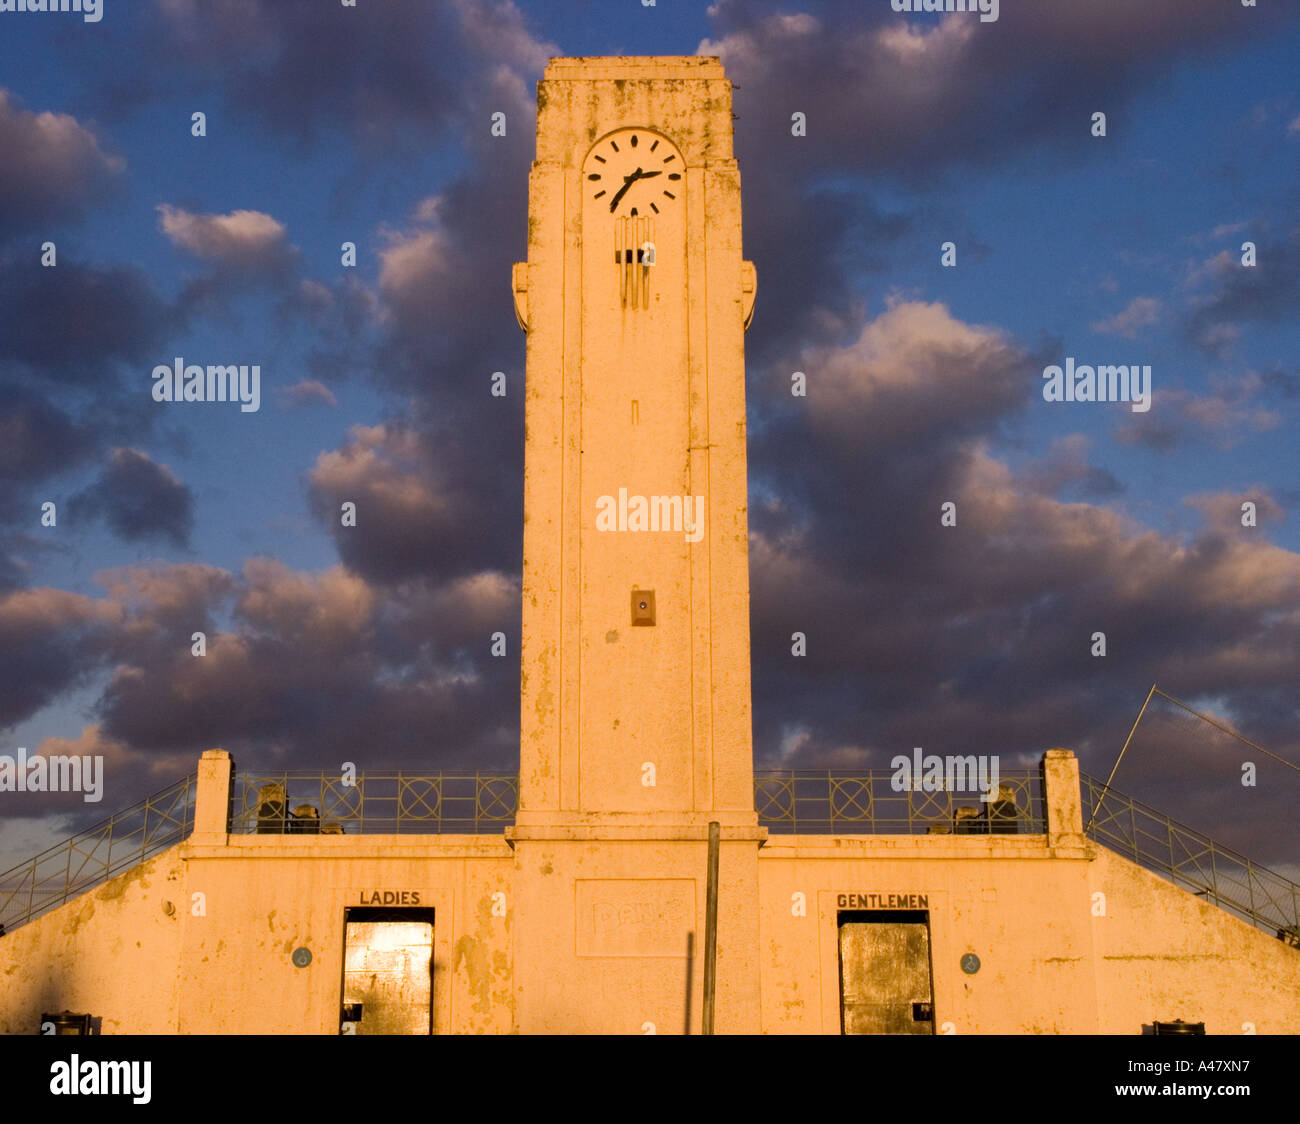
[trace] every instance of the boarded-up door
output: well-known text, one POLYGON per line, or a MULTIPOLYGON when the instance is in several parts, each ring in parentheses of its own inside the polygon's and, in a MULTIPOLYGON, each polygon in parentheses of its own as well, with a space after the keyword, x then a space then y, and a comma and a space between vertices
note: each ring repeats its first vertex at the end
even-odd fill
POLYGON ((934 1034, 928 911, 873 911, 839 913, 839 946, 842 1034, 934 1034))
POLYGON ((432 1029, 432 972, 433 926, 432 910, 384 911, 358 909, 350 911, 345 925, 345 943, 342 1032, 363 1035, 428 1035, 432 1029))

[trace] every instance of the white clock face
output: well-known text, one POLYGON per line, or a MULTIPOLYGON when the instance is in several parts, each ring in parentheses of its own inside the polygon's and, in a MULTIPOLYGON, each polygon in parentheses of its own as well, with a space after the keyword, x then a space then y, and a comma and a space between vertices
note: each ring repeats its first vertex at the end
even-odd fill
POLYGON ((648 130, 631 128, 618 131, 602 139, 589 154, 584 166, 584 188, 592 200, 615 217, 660 215, 673 206, 683 193, 684 169, 681 154, 668 140, 648 130))

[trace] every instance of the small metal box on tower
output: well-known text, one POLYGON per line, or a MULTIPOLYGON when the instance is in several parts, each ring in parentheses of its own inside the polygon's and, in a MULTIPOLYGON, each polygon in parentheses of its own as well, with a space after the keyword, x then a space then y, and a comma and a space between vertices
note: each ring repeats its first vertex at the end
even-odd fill
POLYGON ((651 626, 655 624, 655 594, 653 590, 632 590, 632 626, 651 626))

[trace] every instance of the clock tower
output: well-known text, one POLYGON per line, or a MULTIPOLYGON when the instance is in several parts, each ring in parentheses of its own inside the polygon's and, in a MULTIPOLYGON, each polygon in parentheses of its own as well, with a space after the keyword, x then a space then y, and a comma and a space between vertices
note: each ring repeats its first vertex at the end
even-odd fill
POLYGON ((515 309, 527 336, 520 801, 514 830, 516 1027, 524 1032, 699 1032, 708 823, 721 824, 717 1029, 757 1030, 757 850, 761 837, 753 805, 743 333, 753 309, 756 273, 742 258, 739 172, 732 151, 731 86, 714 57, 552 59, 538 90, 537 153, 530 180, 528 260, 513 269, 515 309))

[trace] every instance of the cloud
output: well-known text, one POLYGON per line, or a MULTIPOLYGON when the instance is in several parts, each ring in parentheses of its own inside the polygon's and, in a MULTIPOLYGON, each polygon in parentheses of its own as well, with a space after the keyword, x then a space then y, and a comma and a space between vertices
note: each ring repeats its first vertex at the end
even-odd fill
POLYGON ((133 612, 147 608, 150 620, 156 624, 162 621, 178 624, 207 612, 209 607, 222 601, 234 589, 234 579, 225 571, 217 567, 196 563, 148 566, 130 566, 103 570, 95 574, 95 581, 106 590, 111 598, 133 612))
MULTIPOLYGON (((187 627, 178 619, 165 630, 140 627, 154 615, 148 596, 136 604, 134 636, 121 641, 117 665, 98 705, 107 732, 147 752, 225 745, 251 768, 277 758, 304 763, 336 758, 374 767, 416 762, 436 769, 441 763, 499 762, 517 752, 517 721, 508 713, 518 685, 517 674, 489 656, 489 636, 516 615, 498 618, 508 592, 515 607, 518 589, 488 573, 438 587, 420 581, 387 591, 338 566, 314 575, 292 570, 274 559, 251 559, 228 588, 209 586, 203 602, 209 611, 228 603, 232 627, 208 631, 207 656, 191 656, 187 627), (153 642, 160 634, 169 637, 167 645, 153 642)), ((152 579, 166 582, 170 570, 161 568, 152 579)))
MULTIPOLYGON (((77 421, 47 397, 23 387, 0 384, 0 477, 11 482, 35 482, 60 473, 76 465, 87 457, 96 444, 96 435, 90 426, 77 421)), ((16 492, 0 493, 0 519, 7 520, 14 517, 19 498, 16 492)))
POLYGON ((291 254, 284 225, 265 213, 248 210, 237 210, 225 215, 192 213, 167 204, 157 206, 160 217, 160 228, 174 245, 202 259, 232 269, 274 270, 284 268, 291 254))
POLYGON ((1293 399, 1300 396, 1300 372, 1284 370, 1279 364, 1262 373, 1259 377, 1263 386, 1268 390, 1286 399, 1293 399))
POLYGON ((1285 392, 1285 383, 1248 371, 1234 380, 1218 380, 1209 393, 1200 394, 1178 388, 1154 391, 1150 410, 1141 414, 1124 413, 1113 435, 1120 444, 1169 451, 1187 442, 1209 441, 1217 449, 1231 449, 1255 434, 1279 429, 1284 420, 1282 413, 1263 404, 1266 397, 1278 390, 1285 392))
POLYGON ((345 447, 319 456, 307 476, 313 510, 332 533, 341 558, 349 566, 372 581, 391 582, 418 576, 450 578, 491 565, 492 559, 501 557, 500 543, 518 538, 519 528, 501 526, 507 515, 484 505, 482 494, 465 478, 454 457, 449 457, 414 426, 395 422, 371 427, 352 427, 345 447), (344 502, 356 504, 357 527, 341 526, 340 511, 344 502), (486 510, 494 510, 492 519, 483 518, 486 510))
MULTIPOLYGON (((827 750, 849 744, 882 752, 919 744, 1032 755, 1056 743, 1089 753, 1118 729, 1116 715, 1097 713, 1098 699, 1122 697, 1125 687, 1157 677, 1188 690, 1249 688, 1283 693, 1300 657, 1300 557, 1240 531, 1229 537, 1211 528, 1189 545, 1171 541, 1098 506, 1027 494, 1004 465, 979 452, 968 459, 946 495, 958 505, 958 527, 940 529, 936 502, 926 512, 930 530, 900 519, 840 524, 862 553, 867 538, 882 535, 901 564, 888 574, 853 564, 848 550, 831 557, 795 539, 757 531, 752 552, 756 723, 768 731, 799 721, 812 731, 800 767, 822 767, 827 750), (779 657, 796 629, 809 637, 809 656, 802 661, 779 657), (1088 646, 1093 631, 1106 631, 1110 647, 1106 665, 1092 662, 1088 646)), ((1295 738, 1273 725, 1279 741, 1295 738)))
POLYGON ((851 288, 846 277, 879 272, 893 243, 919 222, 916 202, 887 212, 872 201, 876 184, 904 185, 909 199, 932 197, 966 168, 1003 165, 1038 149, 1075 163, 1088 157, 1090 115, 1100 103, 1108 106, 1114 128, 1123 126, 1123 107, 1173 60, 1225 50, 1245 36, 1265 36, 1296 18, 1273 11, 1267 23, 1240 20, 1217 0, 1157 0, 1136 6, 1120 0, 1094 0, 1085 6, 1039 0, 1004 6, 996 24, 984 24, 972 13, 916 18, 890 12, 888 5, 829 0, 810 13, 791 13, 775 0, 719 0, 708 9, 715 31, 698 45, 697 54, 720 55, 735 86, 736 151, 745 179, 745 253, 758 267, 760 286, 755 322, 745 342, 751 366, 788 365, 789 352, 815 340, 828 343, 860 316, 861 281, 851 288), (807 135, 791 136, 791 114, 807 113, 807 135))
MULTIPOLYGON (((480 149, 493 142, 488 126, 490 112, 503 111, 511 122, 527 122, 531 114, 529 80, 559 48, 534 38, 521 11, 512 3, 471 0, 434 4, 379 5, 365 11, 308 0, 203 0, 168 0, 150 15, 140 35, 153 65, 139 84, 128 85, 112 72, 100 75, 102 101, 117 112, 174 94, 176 90, 215 86, 224 94, 223 111, 278 136, 286 136, 306 147, 341 131, 363 152, 414 157, 454 133, 480 149)), ((524 127, 517 135, 530 139, 532 130, 524 127)))
POLYGON ((1296 17, 1277 14, 1266 22, 1244 21, 1216 0, 1152 0, 1137 6, 1122 0, 1095 0, 1083 6, 1046 0, 1003 6, 997 23, 983 25, 976 14, 954 13, 933 21, 894 14, 887 5, 837 0, 818 6, 818 16, 792 15, 773 2, 721 0, 709 8, 716 34, 700 43, 696 53, 721 56, 731 78, 740 84, 737 151, 750 176, 765 161, 787 175, 792 169, 806 180, 826 168, 922 181, 955 166, 994 163, 1030 145, 1077 151, 1090 142, 1087 126, 1092 110, 1104 100, 1113 119, 1130 98, 1161 72, 1161 60, 1223 49, 1241 37, 1263 37, 1296 17), (807 137, 790 138, 790 113, 809 112, 807 137))
POLYGON ((322 383, 313 379, 304 379, 291 386, 277 390, 278 398, 284 408, 291 409, 303 408, 312 405, 323 405, 334 408, 338 405, 336 397, 330 389, 322 383))
POLYGON ((1237 535, 1242 531, 1243 503, 1247 501, 1252 502, 1256 509, 1256 518, 1259 524, 1277 524, 1286 520, 1285 510, 1265 487, 1257 487, 1240 493, 1223 491, 1196 493, 1184 497, 1183 503, 1201 513, 1207 531, 1221 535, 1237 535))
POLYGON ((855 339, 842 347, 811 346, 797 356, 797 368, 807 375, 807 398, 790 397, 788 381, 775 384, 762 425, 750 432, 751 489, 783 498, 780 506, 750 511, 751 527, 766 533, 790 534, 792 522, 806 527, 803 548, 830 559, 881 568, 881 574, 892 573, 902 560, 885 537, 857 541, 847 528, 888 524, 899 530, 929 525, 929 511, 916 504, 899 504, 898 496, 933 496, 934 506, 951 497, 951 478, 979 441, 1022 410, 1030 399, 1034 373, 1042 364, 997 329, 961 322, 943 304, 895 299, 875 318, 864 321, 855 339))
POLYGON ((1102 334, 1122 336, 1129 339, 1135 339, 1139 329, 1159 323, 1162 305, 1156 298, 1140 296, 1133 299, 1124 310, 1112 317, 1092 322, 1090 326, 1092 331, 1102 334))
MULTIPOLYGON (((526 255, 527 159, 506 154, 501 158, 515 173, 503 175, 500 163, 472 170, 437 196, 419 201, 406 224, 379 231, 379 271, 371 330, 380 336, 366 363, 377 386, 402 396, 403 416, 372 430, 354 430, 346 447, 320 457, 308 477, 313 508, 334 537, 343 561, 375 581, 391 581, 424 573, 448 577, 475 571, 516 567, 522 526, 523 370, 524 337, 515 320, 509 289, 511 263, 526 255), (367 532, 360 536, 339 525, 339 504, 351 499, 370 512, 367 532), (506 396, 489 393, 495 371, 506 375, 506 396)), ((332 377, 336 368, 330 363, 321 372, 332 377)))
POLYGON ((1136 6, 1119 0, 1093 0, 1086 7, 1040 0, 1004 6, 996 25, 968 13, 916 18, 890 12, 888 5, 829 0, 810 13, 791 13, 775 0, 719 0, 708 9, 715 32, 696 47, 699 54, 720 55, 735 86, 736 152, 745 177, 745 255, 757 264, 760 286, 754 324, 745 341, 751 368, 789 367, 790 353, 813 342, 834 343, 846 326, 860 320, 861 275, 881 272, 898 240, 921 221, 917 211, 962 169, 1001 165, 1040 149, 1074 162, 1085 159, 1093 142, 1086 125, 1098 104, 1107 105, 1116 129, 1124 119, 1123 107, 1174 59, 1223 50, 1243 36, 1264 35, 1293 18, 1274 12, 1267 23, 1240 20, 1216 0, 1156 0, 1136 6), (873 201, 876 186, 903 183, 912 203, 887 209, 873 201), (791 136, 791 114, 807 113, 807 135, 791 136))
POLYGON ((283 323, 301 322, 310 327, 312 342, 305 359, 307 370, 325 385, 340 383, 360 372, 368 372, 377 376, 375 354, 381 319, 379 298, 372 289, 348 271, 348 275, 331 285, 304 278, 283 300, 277 310, 283 323))
POLYGON ((811 424, 821 432, 857 442, 878 439, 898 446, 942 433, 951 439, 984 427, 990 418, 1001 416, 1025 398, 1024 357, 1000 331, 966 324, 954 318, 945 304, 893 299, 879 316, 865 324, 856 342, 844 348, 816 349, 804 354, 804 369, 811 372, 813 388, 808 397, 811 424))
MULTIPOLYGON (((453 255, 450 236, 439 225, 406 233, 388 232, 387 244, 379 253, 379 288, 385 299, 387 316, 392 321, 415 317, 425 311, 426 302, 431 295, 448 296, 455 281, 453 255)), ((419 221, 437 223, 438 199, 424 200, 418 211, 419 221)))
POLYGON ((1221 224, 1215 227, 1211 232, 1211 237, 1217 239, 1234 236, 1249 228, 1249 224, 1245 222, 1237 222, 1228 224, 1221 224))
MULTIPOLYGON (((197 752, 218 745, 230 749, 246 768, 284 760, 304 765, 337 757, 388 769, 400 764, 506 766, 517 753, 518 663, 491 657, 491 635, 504 630, 517 651, 518 580, 490 570, 442 583, 415 581, 391 588, 376 586, 338 565, 317 573, 296 572, 273 558, 253 558, 239 575, 200 564, 129 566, 95 575, 107 595, 95 599, 48 589, 18 591, 0 598, 0 654, 0 672, 7 676, 0 721, 7 725, 27 718, 71 687, 98 683, 96 739, 115 746, 116 761, 141 782, 167 768, 190 767, 197 752), (207 655, 194 656, 192 634, 207 634, 207 655)), ((128 799, 125 787, 118 787, 114 807, 128 799)))
POLYGON ((82 790, 25 794, 16 800, 12 798, 6 802, 6 818, 29 818, 53 815, 68 816, 62 827, 67 834, 102 819, 130 805, 144 793, 170 785, 194 769, 193 757, 183 754, 149 754, 138 752, 124 742, 106 735, 99 723, 83 727, 81 734, 75 738, 47 737, 28 751, 28 761, 35 757, 88 757, 100 759, 89 773, 82 771, 82 790), (87 802, 85 793, 91 791, 91 777, 98 785, 98 800, 87 802))
POLYGON ((1239 254, 1226 249, 1219 251, 1210 257, 1191 266, 1183 279, 1183 288, 1192 289, 1209 281, 1221 282, 1229 278, 1241 265, 1239 254))
POLYGON ((118 537, 127 542, 159 537, 166 538, 179 547, 187 546, 194 519, 194 502, 192 493, 167 466, 156 463, 144 451, 128 448, 115 448, 110 454, 108 463, 94 483, 74 496, 70 506, 75 518, 86 520, 101 517, 118 537))
POLYGON ((1210 290, 1195 298, 1185 321, 1186 333, 1193 343, 1208 354, 1219 355, 1251 324, 1279 324, 1292 322, 1300 305, 1300 226, 1281 237, 1258 241, 1256 266, 1242 266, 1239 254, 1222 251, 1192 270, 1186 282, 1190 287, 1210 283, 1210 290))
POLYGON ((502 403, 483 394, 483 385, 465 377, 467 371, 519 370, 524 338, 515 321, 509 289, 511 263, 526 256, 527 160, 510 158, 513 175, 496 166, 475 170, 438 196, 420 200, 406 225, 380 231, 378 291, 381 321, 388 334, 378 353, 377 373, 386 385, 439 401, 439 413, 460 428, 502 403), (456 416, 467 410, 470 418, 456 416))
POLYGON ((46 270, 33 261, 20 263, 11 260, 0 262, 0 360, 16 365, 23 373, 66 388, 71 384, 102 387, 118 364, 142 366, 156 353, 175 321, 170 308, 156 293, 146 274, 132 267, 99 268, 67 262, 46 270))
POLYGON ((1025 465, 1016 475, 1017 484, 1025 489, 1028 493, 1058 497, 1067 492, 1076 493, 1081 499, 1103 499, 1123 494, 1125 487, 1109 470, 1089 463, 1088 456, 1092 443, 1084 434, 1072 434, 1055 440, 1046 455, 1025 465))
POLYGON ((95 133, 68 114, 25 110, 11 92, 0 87, 0 152, 5 153, 0 165, 0 243, 21 231, 30 231, 78 220, 85 210, 106 193, 116 189, 126 165, 121 156, 105 151, 95 133))
POLYGON ((0 727, 26 719, 64 692, 83 683, 107 652, 113 625, 121 621, 120 607, 77 594, 47 588, 15 591, 0 598, 0 676, 6 687, 0 694, 0 727))
POLYGON ((42 502, 66 495, 55 483, 115 445, 137 445, 148 436, 159 417, 149 397, 148 373, 176 322, 175 310, 156 293, 145 272, 129 267, 89 267, 68 259, 66 249, 57 268, 42 268, 30 253, 20 260, 0 254, 0 481, 0 526, 7 528, 0 538, 0 589, 22 578, 30 564, 9 551, 20 542, 19 525, 31 527, 31 517, 42 502))
MULTIPOLYGON (((1193 501, 1216 514, 1191 537, 1161 534, 1105 504, 1120 489, 1113 475, 1090 462, 1087 438, 1071 434, 1016 470, 989 450, 992 442, 1024 409, 1041 363, 996 329, 964 323, 941 304, 894 301, 844 346, 807 352, 808 398, 771 413, 751 438, 750 573, 756 763, 805 768, 884 767, 893 754, 921 744, 928 752, 999 753, 1005 768, 1033 764, 1044 749, 1063 744, 1081 754, 1085 771, 1106 770, 1153 678, 1178 695, 1214 690, 1231 699, 1238 724, 1267 745, 1296 757, 1292 686, 1300 670, 1300 556, 1268 541, 1276 506, 1264 502, 1260 529, 1242 530, 1238 496, 1193 501), (1089 643, 1098 630, 1107 635, 1108 657, 1093 659, 1089 643), (807 656, 790 657, 790 636, 797 631, 807 636, 807 656), (956 504, 957 526, 942 526, 939 509, 947 500, 956 504)), ((1166 776, 1137 794, 1194 818, 1199 779, 1165 757, 1166 776)), ((1267 386, 1260 378, 1226 380, 1213 391, 1237 411, 1254 409, 1267 386)), ((1255 821, 1282 825, 1292 813, 1285 794, 1273 793, 1254 810, 1255 821)))
POLYGON ((907 214, 887 214, 875 205, 866 191, 811 185, 792 175, 772 176, 761 169, 758 174, 753 175, 744 164, 744 256, 755 262, 759 279, 754 319, 745 337, 747 364, 753 371, 771 366, 788 366, 791 351, 816 344, 837 342, 861 320, 861 287, 851 283, 851 271, 882 271, 889 252, 917 223, 907 214))

